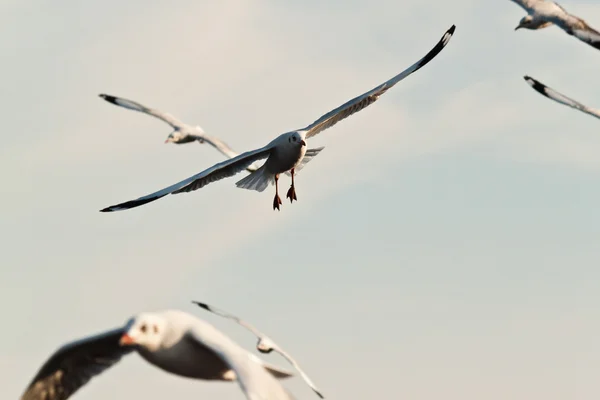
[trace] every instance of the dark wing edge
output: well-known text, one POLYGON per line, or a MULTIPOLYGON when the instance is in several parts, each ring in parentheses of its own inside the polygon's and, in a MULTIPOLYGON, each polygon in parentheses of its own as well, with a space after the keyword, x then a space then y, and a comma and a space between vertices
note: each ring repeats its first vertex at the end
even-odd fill
POLYGON ((56 350, 39 370, 19 400, 66 400, 90 380, 115 364, 125 355, 132 351, 134 347, 121 347, 118 342, 125 330, 120 328, 70 343, 56 350))
POLYGON ((348 101, 339 107, 327 113, 306 127, 298 131, 307 131, 306 137, 309 138, 334 125, 338 122, 365 108, 377 100, 383 94, 397 83, 418 70, 427 64, 439 54, 449 42, 455 31, 455 25, 452 25, 444 34, 435 46, 422 58, 399 74, 369 91, 348 101))
POLYGON ((121 97, 105 94, 103 93, 98 96, 111 104, 135 111, 141 112, 159 119, 168 124, 175 129, 181 129, 185 127, 185 124, 171 114, 154 109, 132 100, 121 97))
POLYGON ((524 78, 527 83, 535 90, 542 95, 550 99, 559 103, 578 110, 593 116, 600 118, 600 113, 596 111, 591 109, 583 104, 560 93, 528 75, 525 75, 524 78))
POLYGON ((99 212, 111 212, 124 210, 134 208, 151 202, 159 199, 169 194, 176 194, 200 189, 208 184, 234 175, 244 170, 254 162, 268 157, 271 150, 271 146, 267 146, 260 149, 246 152, 235 157, 218 163, 207 169, 193 176, 168 187, 137 199, 104 208, 99 212))
POLYGON ((571 34, 578 38, 578 39, 595 48, 600 50, 600 33, 587 24, 586 22, 582 20, 583 25, 584 29, 576 29, 572 30, 571 34))

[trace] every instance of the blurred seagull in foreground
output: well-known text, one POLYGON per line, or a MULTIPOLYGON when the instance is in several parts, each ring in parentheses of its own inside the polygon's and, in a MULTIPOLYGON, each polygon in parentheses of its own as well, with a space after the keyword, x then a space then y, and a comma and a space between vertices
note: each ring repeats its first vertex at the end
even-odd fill
POLYGON ((592 28, 582 19, 569 13, 557 3, 547 0, 511 0, 526 10, 529 14, 522 18, 515 30, 522 28, 533 30, 543 29, 554 24, 562 29, 569 34, 590 45, 597 49, 600 49, 600 33, 592 28))
POLYGON ((258 339, 256 347, 261 353, 267 354, 274 351, 283 356, 301 375, 305 381, 320 398, 324 398, 324 397, 307 375, 300 367, 294 359, 271 339, 253 326, 237 317, 222 310, 216 308, 207 304, 196 301, 191 302, 206 310, 223 317, 233 320, 254 334, 258 339))
POLYGON ((201 188, 210 183, 235 175, 256 161, 266 159, 265 163, 257 170, 236 183, 237 187, 263 192, 270 183, 274 183, 276 192, 273 202, 273 209, 279 209, 282 203, 278 193, 278 182, 280 174, 289 171, 291 175, 291 186, 286 196, 292 202, 297 199, 294 181, 295 172, 301 164, 306 152, 306 140, 333 126, 342 120, 374 103, 384 93, 399 82, 424 66, 437 56, 449 42, 455 30, 454 24, 443 36, 433 49, 421 59, 396 76, 367 92, 353 99, 324 115, 307 127, 286 133, 280 135, 264 147, 244 153, 229 160, 217 164, 189 178, 163 189, 137 199, 104 208, 102 212, 125 210, 143 205, 161 198, 167 195, 193 191, 201 188))
POLYGON ((289 372, 279 369, 264 362, 253 354, 242 348, 210 324, 182 311, 168 310, 163 312, 142 313, 130 319, 123 327, 68 343, 57 350, 40 369, 22 396, 20 400, 66 400, 93 378, 114 365, 124 356, 134 351, 151 364, 167 372, 183 377, 202 380, 237 381, 248 400, 294 400, 275 378, 283 379, 293 375, 289 372))
MULTIPOLYGON (((216 137, 208 135, 199 125, 193 126, 184 123, 171 114, 147 107, 137 102, 120 97, 104 94, 98 95, 108 102, 121 107, 140 112, 153 116, 169 124, 175 130, 168 135, 164 143, 185 144, 196 141, 201 144, 208 143, 228 158, 230 159, 240 155, 234 151, 224 142, 216 137)), ((319 153, 321 149, 308 149, 302 163, 303 166, 319 153)), ((245 169, 249 172, 257 171, 258 167, 251 165, 245 169)))
POLYGON ((524 76, 524 78, 529 85, 538 92, 544 96, 564 105, 568 106, 600 119, 600 110, 591 108, 580 103, 560 93, 529 76, 524 76))

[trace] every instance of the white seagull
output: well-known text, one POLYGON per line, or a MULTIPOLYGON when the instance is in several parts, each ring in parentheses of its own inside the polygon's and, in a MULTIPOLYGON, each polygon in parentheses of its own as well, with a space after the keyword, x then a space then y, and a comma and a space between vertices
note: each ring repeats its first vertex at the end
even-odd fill
POLYGON ((542 29, 554 24, 569 34, 590 45, 597 49, 600 49, 600 33, 592 28, 582 19, 567 12, 565 9, 555 2, 547 0, 511 0, 526 10, 529 14, 522 18, 515 30, 522 28, 533 30, 542 29))
POLYGON ((270 338, 248 323, 233 315, 209 305, 208 304, 195 301, 191 301, 195 304, 206 310, 226 318, 233 320, 253 333, 258 339, 256 347, 261 353, 267 354, 273 351, 275 351, 284 357, 301 375, 305 381, 320 398, 324 398, 324 397, 307 375, 300 367, 296 361, 270 338))
MULTIPOLYGON (((194 126, 184 123, 169 113, 164 112, 145 106, 140 103, 127 99, 106 94, 100 94, 99 96, 108 102, 121 107, 147 114, 157 118, 169 124, 174 130, 168 136, 164 143, 184 144, 196 141, 201 144, 208 143, 228 158, 232 158, 240 155, 234 151, 223 141, 213 136, 208 135, 199 125, 194 126)), ((319 153, 320 149, 308 149, 303 161, 303 165, 309 162, 315 156, 319 153)), ((251 173, 257 170, 256 166, 251 165, 245 169, 251 173)))
POLYGON ((242 348, 210 324, 182 311, 168 310, 163 312, 142 313, 130 319, 123 327, 68 343, 57 350, 40 369, 22 396, 20 400, 66 400, 95 376, 100 374, 115 364, 124 356, 135 351, 148 362, 165 371, 183 377, 205 380, 237 381, 248 400, 292 400, 293 398, 275 378, 283 379, 293 375, 289 372, 279 369, 264 362, 253 354, 242 348))
POLYGON ((564 105, 568 106, 593 116, 600 119, 600 110, 591 108, 580 103, 560 93, 529 76, 524 76, 524 78, 529 85, 538 92, 544 96, 564 105))
POLYGON ((263 192, 270 183, 274 183, 276 191, 273 203, 273 209, 279 209, 281 202, 278 192, 278 180, 281 173, 290 171, 292 176, 291 185, 286 197, 292 202, 297 200, 294 183, 295 172, 301 164, 306 152, 306 140, 331 127, 340 121, 374 103, 384 93, 399 82, 424 66, 443 50, 450 40, 455 30, 454 24, 443 36, 433 49, 421 59, 396 76, 367 92, 353 99, 324 115, 307 127, 286 133, 280 135, 264 147, 244 153, 229 160, 217 164, 189 178, 163 189, 140 198, 104 208, 100 212, 110 212, 134 208, 161 198, 167 195, 193 191, 199 189, 212 182, 233 176, 258 160, 266 159, 265 163, 257 170, 236 183, 238 187, 263 192))

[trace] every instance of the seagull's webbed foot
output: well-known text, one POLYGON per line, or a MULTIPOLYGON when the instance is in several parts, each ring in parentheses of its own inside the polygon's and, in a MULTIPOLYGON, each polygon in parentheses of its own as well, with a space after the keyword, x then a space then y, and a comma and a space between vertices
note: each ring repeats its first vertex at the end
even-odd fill
POLYGON ((297 201, 297 198, 294 185, 292 185, 289 189, 287 193, 286 198, 289 198, 291 203, 295 200, 297 201))
POLYGON ((287 193, 286 198, 289 198, 291 203, 293 203, 293 200, 297 200, 295 189, 294 180, 295 173, 295 169, 293 167, 290 171, 291 175, 291 180, 292 180, 290 189, 289 189, 287 193))
POLYGON ((280 206, 282 203, 282 202, 278 194, 276 194, 274 198, 273 205, 273 210, 278 209, 276 210, 280 211, 280 206))

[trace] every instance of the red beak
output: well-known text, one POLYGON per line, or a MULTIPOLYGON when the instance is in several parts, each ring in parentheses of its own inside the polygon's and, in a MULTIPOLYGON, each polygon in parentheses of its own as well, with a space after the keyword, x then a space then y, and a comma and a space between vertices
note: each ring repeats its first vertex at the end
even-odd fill
POLYGON ((300 140, 302 141, 300 142, 302 146, 306 146, 306 142, 304 140, 300 140))
POLYGON ((166 139, 164 143, 165 143, 165 144, 169 142, 169 139, 166 139))
POLYGON ((119 341, 119 345, 123 346, 127 346, 134 345, 135 343, 134 339, 126 333, 124 334, 123 334, 119 341))

